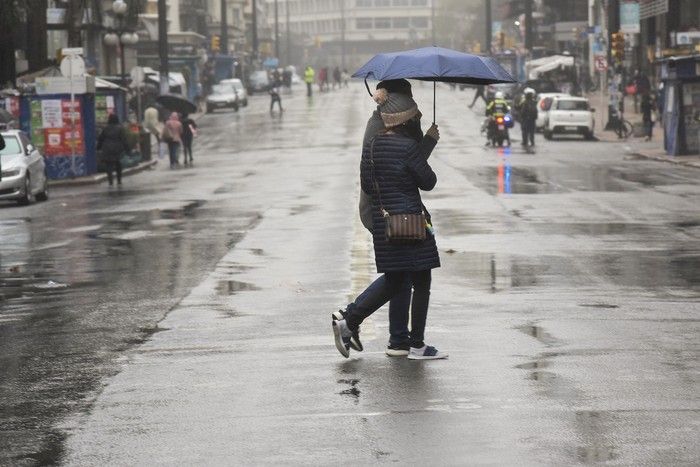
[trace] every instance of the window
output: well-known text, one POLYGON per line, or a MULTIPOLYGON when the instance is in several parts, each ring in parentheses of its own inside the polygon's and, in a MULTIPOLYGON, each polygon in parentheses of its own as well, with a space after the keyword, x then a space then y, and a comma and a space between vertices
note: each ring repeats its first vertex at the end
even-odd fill
POLYGON ((409 0, 393 0, 393 6, 408 6, 409 4, 409 0))
POLYGON ((416 18, 411 18, 411 26, 418 29, 423 28, 423 29, 428 28, 428 18, 426 17, 414 17, 416 18))
POLYGON ((10 136, 6 136, 5 139, 6 147, 0 151, 0 154, 4 155, 15 154, 21 154, 21 148, 19 142, 16 137, 10 136))
POLYGON ((372 18, 357 18, 356 21, 356 29, 360 30, 361 29, 372 29, 373 27, 373 22, 372 18))
POLYGON ((394 18, 393 21, 393 27, 396 29, 408 29, 410 24, 410 18, 406 17, 400 17, 398 18, 394 18))
POLYGON ((411 5, 416 6, 427 6, 427 0, 411 0, 411 5))
POLYGON ((372 0, 356 0, 356 7, 372 7, 372 0))
POLYGON ((572 100, 560 100, 557 104, 557 109, 562 110, 583 111, 588 110, 588 102, 584 101, 572 100))
POLYGON ((391 0, 374 0, 375 7, 390 7, 391 5, 391 0))
POLYGON ((391 29, 391 19, 389 18, 376 18, 374 24, 375 29, 391 29))

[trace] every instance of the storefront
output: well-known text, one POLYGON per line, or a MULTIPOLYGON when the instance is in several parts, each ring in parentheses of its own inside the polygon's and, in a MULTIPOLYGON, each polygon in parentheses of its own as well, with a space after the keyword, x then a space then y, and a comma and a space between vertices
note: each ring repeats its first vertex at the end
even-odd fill
POLYGON ((664 84, 662 96, 664 137, 664 147, 668 155, 691 155, 700 154, 700 56, 688 56, 686 57, 672 58, 665 60, 661 63, 661 78, 664 84))

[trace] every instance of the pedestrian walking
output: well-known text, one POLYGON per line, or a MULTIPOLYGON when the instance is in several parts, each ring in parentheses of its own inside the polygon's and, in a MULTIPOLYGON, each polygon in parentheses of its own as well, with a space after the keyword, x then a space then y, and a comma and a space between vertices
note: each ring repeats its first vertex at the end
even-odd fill
POLYGON ((653 136, 652 131, 653 133, 654 117, 655 105, 652 99, 649 94, 642 95, 641 110, 645 135, 644 141, 650 141, 653 136))
POLYGON ((488 105, 488 100, 486 99, 484 91, 485 91, 485 86, 483 85, 478 85, 472 102, 469 106, 470 110, 471 109, 479 98, 483 100, 486 105, 488 105))
POLYGON ((181 121, 182 129, 182 139, 183 153, 184 165, 188 165, 188 159, 190 164, 193 164, 193 159, 192 146, 194 138, 197 136, 197 126, 195 121, 187 114, 183 114, 181 121))
POLYGON ((124 128, 119 124, 119 120, 117 115, 113 113, 109 115, 107 124, 99 134, 97 144, 97 150, 101 150, 102 160, 104 162, 107 174, 109 186, 113 186, 114 173, 116 172, 117 185, 122 186, 122 168, 120 159, 123 154, 129 151, 129 145, 124 128))
MULTIPOLYGON (((389 329, 390 335, 386 351, 387 356, 403 356, 408 355, 410 348, 409 315, 412 287, 410 277, 406 276, 398 292, 389 300, 389 329)), ((386 279, 385 275, 381 275, 369 286, 351 303, 343 310, 339 310, 333 314, 333 319, 343 319, 353 312, 362 301, 375 290, 384 286, 386 279)), ((434 123, 420 140, 419 149, 421 156, 427 160, 439 140, 439 131, 434 123)), ((379 106, 368 120, 363 141, 363 146, 367 143, 376 135, 387 130, 382 119, 379 106)), ((361 190, 359 208, 360 217, 363 224, 371 233, 373 225, 372 212, 372 196, 361 190)), ((404 79, 381 81, 375 89, 384 89, 388 92, 396 92, 412 97, 411 83, 404 79)), ((357 351, 364 350, 357 331, 351 338, 351 348, 357 351)))
POLYGON ((179 164, 179 152, 183 130, 182 125, 176 112, 172 112, 169 118, 165 123, 161 135, 161 140, 167 144, 170 158, 170 169, 176 169, 179 164))
POLYGON ((519 111, 522 136, 522 145, 526 146, 530 145, 535 146, 535 141, 534 140, 536 128, 536 123, 538 112, 535 100, 535 90, 531 88, 526 88, 520 101, 514 107, 519 111))
POLYGON ((342 87, 341 86, 341 74, 340 67, 336 66, 333 71, 333 82, 332 86, 333 90, 335 90, 337 85, 338 88, 342 87))
POLYGON ((348 88, 349 86, 349 81, 350 75, 347 69, 343 69, 342 73, 341 74, 341 78, 343 85, 343 87, 348 88))
POLYGON ((307 66, 304 73, 305 77, 305 82, 307 86, 307 97, 312 97, 313 89, 313 84, 315 75, 315 71, 311 66, 307 66))
POLYGON ((411 307, 411 327, 409 359, 436 359, 448 356, 425 344, 424 335, 428 309, 431 281, 431 270, 440 266, 438 251, 428 215, 426 228, 431 231, 423 242, 418 244, 395 244, 388 241, 385 234, 383 210, 393 214, 417 214, 425 210, 419 190, 432 190, 437 182, 437 177, 425 158, 420 154, 419 143, 421 138, 420 121, 421 114, 414 100, 408 95, 379 89, 374 94, 386 130, 372 137, 363 147, 361 165, 361 189, 372 196, 372 233, 377 271, 385 275, 385 282, 366 296, 352 312, 342 319, 334 319, 332 323, 336 346, 343 356, 348 357, 353 333, 359 334, 359 328, 363 321, 397 294, 408 279, 414 288, 411 307))
POLYGON ((282 103, 279 87, 279 82, 272 82, 268 90, 271 97, 270 109, 270 113, 273 113, 274 104, 277 103, 279 108, 280 112, 283 112, 282 103))
POLYGON ((327 76, 328 72, 326 67, 323 67, 319 72, 318 83, 320 92, 327 90, 326 86, 327 80, 327 76))

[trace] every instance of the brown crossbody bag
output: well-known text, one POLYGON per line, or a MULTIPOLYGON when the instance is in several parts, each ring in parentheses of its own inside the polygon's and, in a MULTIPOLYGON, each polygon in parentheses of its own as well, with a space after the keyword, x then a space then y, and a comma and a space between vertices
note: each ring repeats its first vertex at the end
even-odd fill
POLYGON ((385 231, 386 239, 389 243, 396 244, 419 244, 425 241, 427 235, 426 226, 426 217, 424 211, 418 214, 412 214, 408 213, 400 214, 391 214, 384 209, 381 196, 381 192, 375 175, 374 156, 374 138, 371 145, 371 156, 370 160, 372 181, 378 196, 380 208, 385 224, 385 231))

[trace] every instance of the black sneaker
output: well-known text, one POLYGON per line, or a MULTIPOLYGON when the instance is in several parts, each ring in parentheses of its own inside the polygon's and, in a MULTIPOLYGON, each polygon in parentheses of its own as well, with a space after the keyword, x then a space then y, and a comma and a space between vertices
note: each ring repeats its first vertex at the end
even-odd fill
POLYGON ((392 343, 390 341, 385 352, 389 357, 407 356, 409 354, 410 346, 410 342, 400 343, 392 343))
MULTIPOLYGON (((350 347, 354 350, 359 352, 363 351, 363 346, 360 340, 359 335, 360 330, 358 326, 357 331, 353 331, 350 340, 350 347)), ((344 320, 347 316, 347 312, 343 310, 338 310, 332 314, 332 321, 340 320, 344 320)))
POLYGON ((347 327, 345 320, 332 320, 332 328, 334 333, 335 343, 338 350, 345 358, 349 358, 350 339, 351 331, 347 327))

